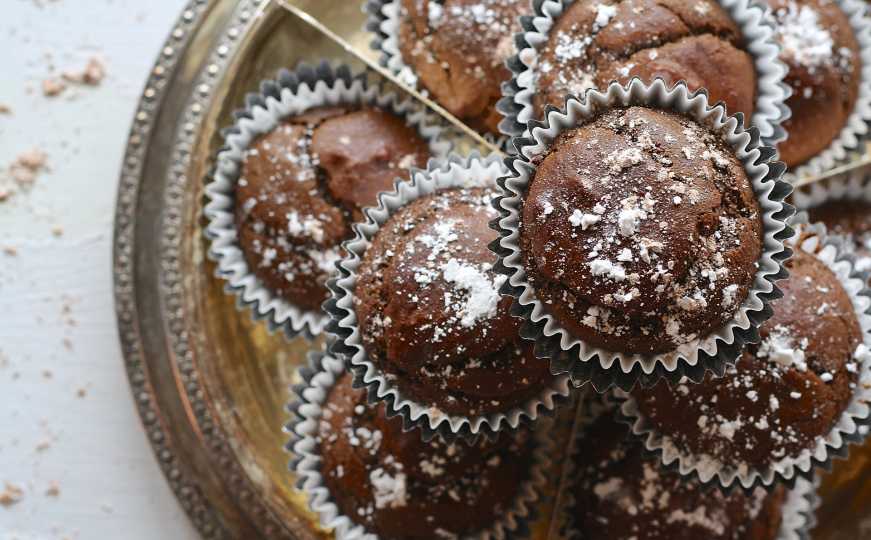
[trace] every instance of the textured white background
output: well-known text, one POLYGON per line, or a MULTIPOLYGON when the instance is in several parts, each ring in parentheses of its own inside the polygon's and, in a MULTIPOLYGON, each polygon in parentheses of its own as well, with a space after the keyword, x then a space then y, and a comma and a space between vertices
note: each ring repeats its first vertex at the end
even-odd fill
POLYGON ((0 115, 0 173, 20 153, 36 146, 47 152, 50 170, 40 176, 32 190, 0 203, 0 492, 7 481, 25 489, 21 503, 0 510, 0 539, 189 539, 197 538, 159 470, 136 415, 123 369, 113 310, 111 264, 111 230, 117 178, 125 140, 138 96, 154 58, 185 1, 179 0, 0 0, 0 103, 12 107, 12 115, 0 115), (43 97, 39 84, 56 69, 81 68, 93 54, 104 58, 108 76, 98 88, 84 87, 56 98, 43 97), (44 492, 55 481, 61 494, 51 498, 44 492), (55 226, 64 229, 60 238, 51 233, 55 226), (15 248, 17 255, 4 254, 1 248, 15 248))

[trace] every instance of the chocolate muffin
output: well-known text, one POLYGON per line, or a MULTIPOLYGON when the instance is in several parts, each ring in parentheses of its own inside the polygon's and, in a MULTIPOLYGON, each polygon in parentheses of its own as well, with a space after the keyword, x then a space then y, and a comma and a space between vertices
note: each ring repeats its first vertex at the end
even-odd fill
POLYGON ((612 80, 625 84, 635 76, 649 83, 658 76, 670 85, 684 79, 691 90, 707 88, 711 102, 724 101, 730 115, 742 111, 748 118, 753 114, 756 94, 756 74, 752 57, 743 48, 743 38, 738 27, 716 0, 577 0, 568 6, 548 34, 548 41, 540 50, 534 73, 538 91, 534 99, 537 117, 542 117, 545 104, 562 108, 568 93, 581 97, 588 88, 604 89, 612 80))
POLYGON ((720 379, 708 378, 700 384, 658 385, 649 390, 633 391, 640 414, 656 432, 681 453, 698 457, 703 465, 718 470, 724 466, 737 470, 764 471, 798 457, 804 451, 814 449, 819 439, 827 435, 836 424, 849 403, 859 373, 854 353, 863 341, 861 329, 849 296, 833 273, 813 255, 798 249, 788 264, 790 278, 779 283, 785 297, 774 303, 774 316, 760 328, 761 344, 749 345, 737 364, 720 379))
POLYGON ((487 188, 457 189, 441 191, 414 201, 399 210, 381 227, 368 248, 359 269, 355 295, 355 307, 363 343, 369 358, 389 374, 404 396, 450 415, 472 416, 504 411, 531 398, 551 379, 546 362, 534 357, 531 345, 524 343, 518 335, 520 320, 509 315, 510 297, 499 295, 499 289, 506 278, 493 270, 496 258, 487 245, 498 237, 488 222, 499 215, 491 205, 496 192, 487 188))
POLYGON ((834 0, 767 0, 776 21, 776 38, 781 46, 780 58, 790 68, 785 82, 792 88, 792 95, 786 102, 792 112, 791 117, 783 124, 789 138, 778 146, 781 158, 789 167, 801 164, 823 151, 837 138, 853 109, 858 97, 861 66, 859 47, 848 18, 834 0))
POLYGON ((328 295, 325 282, 339 258, 339 244, 350 236, 350 224, 361 219, 363 207, 377 204, 376 193, 392 189, 396 177, 405 175, 408 167, 425 165, 429 155, 428 145, 415 130, 398 117, 376 108, 366 107, 356 110, 344 106, 314 109, 286 120, 270 132, 257 138, 246 151, 236 190, 235 215, 240 244, 248 265, 262 282, 277 295, 305 310, 316 311, 328 295))
POLYGON ((401 0, 402 11, 398 40, 403 62, 412 69, 422 87, 429 91, 433 98, 454 115, 462 119, 479 131, 499 134, 498 125, 501 118, 494 105, 501 97, 501 84, 512 76, 504 63, 515 51, 514 34, 520 31, 519 17, 531 9, 528 0, 401 0))
POLYGON ((735 489, 729 496, 716 489, 706 490, 696 482, 682 478, 678 473, 662 469, 656 463, 642 458, 643 449, 638 442, 628 439, 628 427, 614 421, 610 415, 603 415, 586 428, 581 437, 574 460, 576 468, 576 482, 573 492, 575 503, 570 519, 582 538, 624 540, 696 540, 700 538, 715 540, 772 540, 777 538, 782 519, 782 506, 787 496, 782 486, 768 494, 760 487, 750 495, 735 489))
POLYGON ((817 207, 809 209, 808 213, 811 221, 824 223, 830 233, 841 236, 847 240, 848 246, 852 247, 856 256, 855 269, 862 272, 871 270, 871 204, 863 200, 855 200, 844 199, 829 201, 817 207))
POLYGON ((744 300, 753 281, 762 247, 760 209, 749 180, 732 149, 717 135, 681 115, 639 107, 609 110, 585 125, 563 132, 537 167, 521 211, 520 242, 527 278, 543 306, 570 334, 592 346, 625 353, 658 354, 687 348, 728 322, 744 300))
POLYGON ((532 442, 528 432, 522 431, 494 442, 482 438, 472 446, 465 443, 446 443, 439 438, 424 443, 418 431, 403 432, 400 417, 387 418, 384 404, 368 405, 364 390, 352 388, 352 376, 345 373, 331 390, 325 404, 318 437, 324 481, 341 512, 383 540, 445 538, 462 537, 492 527, 493 523, 511 509, 529 475, 532 459, 532 442))

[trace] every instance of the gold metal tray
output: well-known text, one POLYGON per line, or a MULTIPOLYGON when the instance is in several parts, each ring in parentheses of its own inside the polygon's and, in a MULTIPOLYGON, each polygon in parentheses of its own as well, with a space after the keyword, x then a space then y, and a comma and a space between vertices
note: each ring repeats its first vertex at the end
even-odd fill
MULTIPOLYGON (((359 55, 371 62, 376 56, 369 49, 360 0, 284 0, 311 13, 317 23, 346 40, 353 49, 350 53, 274 0, 192 0, 179 18, 154 66, 136 112, 121 173, 115 221, 114 267, 116 306, 121 342, 133 395, 156 456, 174 492, 204 538, 294 538, 304 540, 329 537, 317 527, 287 468, 289 455, 284 452, 287 392, 308 349, 321 345, 298 339, 290 343, 236 310, 233 298, 223 293, 223 282, 214 277, 214 265, 206 259, 202 229, 203 183, 220 143, 219 130, 231 123, 231 112, 243 103, 245 93, 256 91, 260 81, 273 77, 279 68, 294 66, 299 60, 336 59, 362 68, 359 55)), ((871 535, 871 446, 853 452, 849 462, 840 462, 823 483, 824 502, 815 539, 856 539, 871 535)), ((541 508, 533 530, 537 539, 558 538, 551 505, 541 508)), ((565 437, 569 434, 574 411, 565 408, 565 437)), ((482 148, 481 141, 467 136, 465 148, 482 148)))

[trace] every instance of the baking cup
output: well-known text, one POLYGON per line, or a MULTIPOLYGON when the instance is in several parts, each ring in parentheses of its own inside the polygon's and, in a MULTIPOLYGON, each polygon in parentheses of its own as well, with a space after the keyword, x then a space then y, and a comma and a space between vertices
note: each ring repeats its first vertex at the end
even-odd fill
POLYGON ((357 278, 356 273, 371 240, 388 218, 400 208, 415 200, 442 189, 460 187, 496 187, 496 177, 506 174, 499 155, 484 157, 474 153, 465 159, 453 154, 443 161, 431 160, 426 171, 419 170, 413 171, 410 182, 397 182, 394 192, 380 194, 378 207, 365 208, 366 222, 353 225, 354 238, 344 243, 346 256, 338 265, 339 273, 327 283, 334 295, 323 307, 333 317, 326 330, 337 337, 329 349, 335 357, 348 358, 355 375, 355 383, 367 387, 370 402, 385 400, 389 415, 401 415, 407 428, 420 427, 426 440, 438 434, 450 441, 458 437, 470 440, 482 435, 490 437, 505 429, 515 429, 523 422, 533 422, 544 413, 551 413, 557 405, 566 399, 570 391, 568 376, 558 376, 533 399, 506 412, 466 417, 447 414, 428 405, 415 402, 401 392, 368 356, 362 342, 354 307, 354 291, 357 278))
MULTIPOLYGON (((401 0, 367 0, 362 9, 367 15, 365 29, 372 33, 373 37, 369 47, 379 53, 379 64, 387 69, 392 73, 403 83, 418 90, 429 97, 434 98, 419 82, 418 77, 413 68, 404 62, 399 46, 399 39, 401 0)), ((485 140, 500 148, 507 149, 511 137, 487 133, 481 133, 485 140)))
MULTIPOLYGON (((783 82, 789 68, 778 59, 780 48, 775 40, 773 22, 754 0, 718 0, 720 4, 736 23, 745 39, 745 49, 753 58, 757 76, 757 98, 750 124, 758 129, 764 145, 773 146, 787 137, 781 125, 791 114, 785 103, 792 92, 789 86, 783 82)), ((549 31, 574 0, 532 0, 533 16, 521 17, 522 31, 515 37, 518 53, 506 62, 513 75, 512 80, 503 86, 503 98, 497 103, 497 109, 505 117, 500 124, 500 131, 511 136, 528 136, 527 125, 532 120, 539 119, 532 101, 535 94, 535 72, 539 50, 547 43, 549 31)))
POLYGON ((846 159, 849 151, 856 149, 868 134, 871 121, 871 17, 867 12, 867 4, 861 0, 834 0, 848 18, 859 45, 859 51, 861 62, 859 93, 853 109, 840 133, 824 151, 788 172, 787 180, 794 181, 803 177, 818 175, 846 159))
POLYGON ((683 82, 669 88, 660 78, 648 85, 635 78, 626 87, 613 82, 605 92, 589 91, 583 101, 569 95, 563 109, 548 108, 544 122, 531 121, 527 127, 532 137, 512 139, 520 154, 505 159, 511 173, 499 181, 503 194, 495 203, 502 215, 493 225, 502 237, 491 245, 501 259, 495 268, 509 276, 501 291, 514 297, 513 311, 525 319, 520 335, 536 342, 536 355, 551 359, 552 373, 569 373, 576 386, 590 381, 599 392, 615 385, 628 390, 637 382, 649 387, 664 376, 674 382, 685 376, 697 381, 702 379, 706 370, 722 375, 727 364, 735 362, 746 343, 759 341, 758 327, 771 315, 770 301, 783 295, 773 282, 787 276, 783 262, 792 253, 783 242, 794 233, 786 222, 795 210, 783 201, 793 188, 781 179, 785 166, 772 160, 776 150, 760 144, 757 129, 744 129, 741 115, 727 116, 722 105, 710 107, 704 91, 690 93, 683 82), (638 105, 681 113, 719 133, 735 151, 750 179, 762 211, 763 231, 763 249, 754 281, 745 300, 729 323, 705 337, 691 342, 672 352, 655 355, 628 355, 591 346, 573 337, 544 307, 527 279, 521 256, 519 227, 523 200, 536 168, 536 161, 547 152, 552 141, 562 132, 582 124, 607 109, 638 105))
MULTIPOLYGON (((816 525, 815 510, 819 507, 820 499, 817 490, 819 482, 817 478, 811 481, 801 477, 788 492, 782 508, 782 520, 777 540, 810 540, 810 530, 816 525)), ((562 522, 565 528, 565 537, 571 540, 587 540, 581 531, 576 528, 572 511, 576 504, 573 489, 566 489, 562 506, 562 522)), ((583 437, 583 428, 588 425, 602 414, 614 414, 614 401, 610 399, 602 399, 598 400, 594 398, 587 405, 587 412, 582 418, 578 431, 578 437, 583 437)), ((575 474, 574 460, 571 459, 569 469, 569 475, 575 474)))
POLYGON ((207 202, 204 213, 208 221, 205 233, 212 242, 208 254, 217 264, 216 275, 227 281, 226 291, 236 296, 238 307, 251 309, 254 320, 266 320, 271 330, 281 328, 289 339, 299 335, 311 338, 321 333, 328 319, 326 313, 304 310, 276 295, 263 284, 248 266, 238 240, 234 216, 235 188, 240 172, 245 149, 259 135, 269 132, 282 120, 318 106, 346 104, 364 104, 377 106, 404 118, 409 125, 414 126, 429 145, 429 149, 434 156, 444 156, 451 150, 451 144, 438 138, 442 131, 441 120, 413 102, 367 81, 365 73, 354 74, 348 66, 323 63, 314 68, 301 63, 294 71, 281 70, 276 79, 262 82, 259 93, 247 94, 244 109, 234 112, 235 124, 223 132, 225 146, 219 151, 213 178, 205 187, 207 202))
POLYGON ((806 213, 799 213, 793 221, 802 238, 797 248, 813 254, 838 277, 850 297, 864 337, 864 344, 859 346, 853 357, 861 363, 853 396, 838 422, 827 436, 818 438, 816 446, 795 457, 786 457, 764 470, 749 470, 722 464, 718 469, 708 460, 703 460, 694 455, 680 452, 668 439, 655 431, 640 413, 635 400, 629 393, 618 390, 613 394, 620 403, 619 413, 623 421, 629 424, 634 435, 642 439, 646 449, 653 458, 674 469, 682 475, 695 478, 705 484, 715 485, 727 490, 740 486, 748 491, 758 486, 771 489, 782 482, 793 488, 799 479, 812 481, 817 467, 829 470, 833 459, 847 457, 850 443, 858 443, 864 441, 868 430, 863 428, 871 424, 871 334, 871 289, 867 288, 868 273, 855 271, 853 255, 844 248, 840 239, 827 235, 823 224, 808 225, 806 213))
MULTIPOLYGON (((288 407, 293 419, 284 429, 291 437, 285 448, 293 454, 289 469, 297 475, 297 488, 307 493, 310 508, 319 516, 321 526, 334 531, 337 540, 377 540, 377 536, 367 532, 351 518, 343 514, 333 500, 321 474, 321 461, 317 440, 318 426, 329 391, 346 369, 345 363, 323 353, 310 353, 308 366, 301 369, 303 383, 294 387, 292 400, 288 407)), ((506 509, 489 530, 480 532, 468 538, 484 540, 501 540, 509 538, 524 538, 529 536, 529 522, 535 518, 536 508, 544 488, 550 481, 549 474, 552 469, 551 457, 555 450, 548 433, 549 421, 545 420, 534 433, 534 447, 529 478, 518 489, 518 496, 512 508, 506 509)))

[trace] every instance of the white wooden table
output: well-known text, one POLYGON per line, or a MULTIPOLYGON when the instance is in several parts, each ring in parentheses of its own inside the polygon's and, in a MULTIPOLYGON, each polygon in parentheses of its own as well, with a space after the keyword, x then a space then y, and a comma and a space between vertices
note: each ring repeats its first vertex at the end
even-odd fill
POLYGON ((11 107, 12 114, 0 114, 0 172, 21 153, 35 147, 46 151, 49 170, 40 175, 32 189, 0 203, 0 501, 7 482, 24 490, 19 503, 0 507, 0 539, 192 539, 197 537, 160 472, 135 411, 122 364, 113 309, 111 262, 112 220, 118 173, 129 124, 145 77, 185 0, 3 0, 0 21, 0 105, 11 107), (42 96, 42 79, 67 68, 81 68, 94 54, 104 58, 108 75, 98 87, 80 87, 53 98, 42 96))

